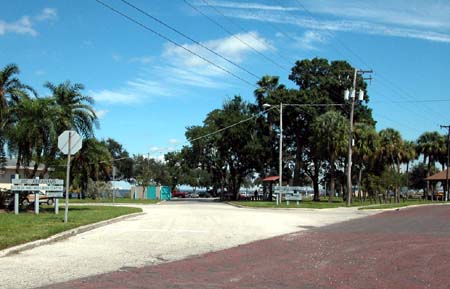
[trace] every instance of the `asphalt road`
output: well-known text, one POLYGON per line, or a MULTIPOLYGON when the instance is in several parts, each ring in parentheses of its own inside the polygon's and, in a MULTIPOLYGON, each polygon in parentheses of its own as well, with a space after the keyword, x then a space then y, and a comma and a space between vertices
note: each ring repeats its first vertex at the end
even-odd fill
MULTIPOLYGON (((255 209, 238 208, 221 203, 181 200, 177 202, 168 202, 162 205, 142 205, 145 214, 77 235, 68 239, 22 252, 16 255, 0 258, 0 288, 15 289, 33 288, 110 272, 127 271, 133 268, 143 268, 234 247, 256 241, 325 225, 374 214, 369 211, 359 211, 353 208, 343 208, 328 210, 297 209, 293 210, 255 209)), ((89 288, 103 288, 94 285, 89 288)))
POLYGON ((108 288, 112 289, 139 288, 300 288, 314 289, 337 288, 396 288, 450 288, 450 210, 450 206, 427 206, 386 212, 380 214, 301 232, 292 233, 220 251, 178 261, 138 268, 123 268, 123 270, 50 286, 45 289, 69 289, 108 288))

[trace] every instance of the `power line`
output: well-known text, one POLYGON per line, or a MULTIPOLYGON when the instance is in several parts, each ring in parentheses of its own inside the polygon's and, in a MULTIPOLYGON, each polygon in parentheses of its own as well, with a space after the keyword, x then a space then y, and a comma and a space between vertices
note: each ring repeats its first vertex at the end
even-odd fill
POLYGON ((125 0, 120 0, 124 3, 138 11, 157 22, 165 27, 182 36, 198 45, 212 53, 220 58, 233 65, 244 71, 250 75, 254 77, 259 80, 260 76, 256 75, 240 65, 234 62, 213 50, 204 45, 198 41, 189 36, 161 20, 145 11, 131 3, 125 0))
POLYGON ((396 101, 373 101, 369 102, 372 104, 373 103, 431 103, 446 102, 450 102, 450 99, 431 99, 429 100, 414 100, 396 101))
MULTIPOLYGON (((407 99, 403 102, 391 100, 388 97, 389 100, 384 103, 393 103, 391 104, 400 103, 413 103, 413 100, 408 99, 403 97, 403 99, 407 99)), ((413 114, 417 114, 417 109, 416 111, 410 108, 404 106, 400 106, 400 108, 413 114)), ((423 114, 423 117, 433 122, 436 120, 432 118, 431 118, 429 114, 423 114)), ((377 102, 372 102, 375 103, 377 102)))
POLYGON ((136 24, 165 40, 190 53, 215 67, 224 72, 238 79, 252 87, 257 89, 257 86, 249 81, 239 76, 223 67, 206 58, 186 47, 182 45, 160 33, 131 17, 100 0, 95 0, 95 1, 114 12, 119 15, 136 24))
POLYGON ((192 143, 196 141, 216 134, 228 129, 236 126, 243 123, 251 120, 255 118, 260 116, 260 115, 269 111, 275 108, 276 107, 271 107, 255 115, 230 125, 226 127, 222 128, 210 133, 204 135, 193 139, 187 140, 192 143))
MULTIPOLYGON (((212 5, 210 5, 208 1, 204 0, 200 0, 207 6, 215 11, 227 20, 227 21, 236 26, 243 32, 244 32, 248 31, 243 26, 233 21, 221 11, 212 5)), ((280 68, 287 71, 287 67, 284 66, 273 60, 253 47, 251 49, 253 50, 268 61, 280 68)), ((193 8, 197 11, 206 17, 211 21, 217 25, 230 35, 235 35, 227 29, 222 25, 216 21, 207 16, 198 9, 193 8)), ((275 55, 276 54, 281 58, 287 62, 289 62, 290 61, 286 60, 284 56, 275 51, 275 55)), ((251 37, 259 43, 259 44, 264 45, 260 40, 255 37, 251 37)), ((185 0, 182 1, 186 2, 189 6, 193 7, 193 5, 192 5, 185 0)), ((246 45, 249 47, 252 47, 251 45, 247 43, 246 45)))
MULTIPOLYGON (((361 57, 349 47, 338 38, 335 33, 325 26, 324 25, 324 30, 328 32, 330 36, 334 37, 339 44, 348 51, 354 56, 363 64, 368 67, 372 66, 370 65, 361 57)), ((412 99, 411 95, 409 95, 409 93, 405 93, 405 91, 396 85, 390 80, 386 77, 379 73, 376 74, 380 76, 380 78, 381 78, 391 85, 391 89, 395 89, 399 92, 406 94, 404 95, 408 94, 412 99)), ((314 19, 315 17, 301 2, 300 0, 296 0, 296 1, 309 16, 314 19)), ((442 112, 438 112, 439 114, 442 112)), ((402 97, 400 94, 399 96, 402 97)), ((404 97, 403 97, 403 98, 408 99, 404 97)))
POLYGON ((400 122, 385 115, 381 114, 378 112, 376 113, 382 118, 393 123, 400 125, 404 128, 406 128, 412 131, 420 133, 423 133, 423 131, 421 131, 415 127, 414 127, 409 124, 400 122))

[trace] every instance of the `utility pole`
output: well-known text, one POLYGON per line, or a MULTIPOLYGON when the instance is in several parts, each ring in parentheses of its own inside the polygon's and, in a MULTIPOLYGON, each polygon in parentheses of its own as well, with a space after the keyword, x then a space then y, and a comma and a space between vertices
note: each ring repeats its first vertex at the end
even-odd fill
POLYGON ((447 138, 447 162, 446 181, 446 187, 445 200, 447 203, 449 196, 449 168, 450 150, 450 125, 442 125, 439 127, 448 129, 447 138))
MULTIPOLYGON (((372 70, 359 70, 356 68, 354 69, 353 86, 351 92, 346 91, 346 95, 350 97, 351 99, 350 121, 349 132, 348 156, 347 173, 347 206, 350 206, 352 201, 352 195, 353 191, 352 186, 352 157, 353 135, 353 126, 354 110, 356 95, 356 88, 357 78, 358 74, 362 75, 366 73, 372 73, 372 70)), ((359 100, 363 100, 364 96, 362 90, 360 90, 359 95, 359 100)), ((367 78, 370 79, 372 78, 367 78)))
POLYGON ((114 162, 113 160, 112 175, 113 182, 112 191, 112 198, 114 204, 115 202, 115 183, 116 167, 114 166, 114 162))
MULTIPOLYGON (((283 149, 283 103, 280 103, 280 109, 279 107, 280 117, 280 126, 279 149, 279 186, 282 187, 282 171, 283 167, 282 163, 283 149)), ((282 192, 280 190, 277 201, 278 201, 277 205, 281 205, 282 192)))

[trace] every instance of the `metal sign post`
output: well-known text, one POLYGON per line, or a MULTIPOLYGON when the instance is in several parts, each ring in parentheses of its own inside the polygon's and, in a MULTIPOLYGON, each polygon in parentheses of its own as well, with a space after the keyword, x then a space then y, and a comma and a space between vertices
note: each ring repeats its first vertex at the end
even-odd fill
POLYGON ((55 198, 54 206, 55 214, 59 214, 59 198, 55 198))
MULTIPOLYGON (((35 190, 34 193, 35 199, 34 204, 35 214, 39 214, 39 199, 40 195, 39 197, 40 192, 39 190, 35 190)), ((40 177, 36 177, 37 181, 39 178, 40 177)))
POLYGON ((74 131, 64 131, 58 138, 58 147, 63 153, 68 155, 67 161, 66 180, 66 186, 65 207, 64 222, 67 223, 68 219, 69 193, 70 183, 70 166, 71 154, 78 152, 81 148, 82 144, 82 140, 80 136, 74 131))
MULTIPOLYGON (((19 214, 19 193, 17 190, 14 194, 14 211, 16 215, 19 214)), ((15 174, 15 179, 17 180, 19 179, 19 175, 17 174, 15 174)))
POLYGON ((69 197, 69 191, 70 171, 70 166, 71 146, 71 141, 72 135, 71 137, 71 132, 69 132, 68 137, 68 157, 67 161, 66 180, 66 187, 65 204, 64 223, 67 223, 68 221, 68 215, 69 197))
POLYGON ((41 191, 45 192, 44 194, 51 198, 55 198, 56 203, 59 197, 62 197, 63 191, 63 186, 64 182, 60 179, 38 179, 40 178, 32 179, 19 179, 19 175, 16 175, 16 179, 12 179, 11 191, 13 191, 15 195, 14 206, 15 204, 15 213, 18 214, 19 202, 19 192, 26 192, 33 191, 35 195, 35 214, 39 214, 39 195, 41 191))

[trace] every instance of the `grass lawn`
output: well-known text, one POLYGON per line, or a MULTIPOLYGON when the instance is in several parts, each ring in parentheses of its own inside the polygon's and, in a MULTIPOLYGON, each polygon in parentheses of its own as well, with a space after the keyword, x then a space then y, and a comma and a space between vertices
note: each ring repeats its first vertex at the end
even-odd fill
POLYGON ((296 201, 290 201, 289 206, 286 204, 286 200, 282 202, 281 205, 277 206, 275 201, 272 202, 268 201, 233 201, 229 203, 237 205, 248 207, 263 208, 312 208, 319 209, 330 208, 334 208, 346 206, 345 202, 339 201, 334 201, 330 203, 326 200, 323 200, 319 202, 314 202, 311 200, 304 200, 299 202, 299 205, 296 204, 296 201))
POLYGON ((395 203, 377 204, 360 207, 359 210, 378 209, 382 209, 397 208, 409 206, 413 205, 430 204, 436 204, 445 203, 443 202, 437 201, 431 202, 433 201, 417 200, 405 200, 407 201, 402 201, 399 203, 395 203))
MULTIPOLYGON (((115 198, 115 203, 119 203, 121 204, 125 203, 132 204, 155 204, 161 201, 159 200, 136 200, 128 198, 115 198)), ((113 203, 113 199, 111 198, 95 199, 86 198, 88 199, 69 199, 69 204, 72 203, 82 203, 80 204, 89 203, 113 203)), ((61 198, 60 203, 60 204, 64 204, 65 200, 61 198)))
POLYGON ((118 207, 96 206, 85 206, 69 207, 68 223, 64 223, 64 206, 61 207, 58 215, 55 215, 53 207, 47 206, 41 206, 39 215, 34 215, 34 211, 22 212, 18 215, 11 213, 0 213, 0 250, 17 245, 40 239, 46 238, 61 232, 81 226, 105 220, 132 213, 141 212, 141 208, 118 207))
MULTIPOLYGON (((330 203, 326 200, 322 200, 318 202, 315 202, 311 200, 305 200, 300 202, 298 206, 295 201, 290 201, 289 207, 284 200, 280 206, 276 205, 275 201, 271 202, 267 201, 233 201, 229 203, 241 206, 259 208, 308 208, 321 209, 343 207, 347 206, 345 202, 341 200, 336 200, 330 203)), ((431 204, 442 203, 440 202, 435 202, 419 200, 409 200, 398 203, 376 204, 368 202, 359 202, 359 200, 354 200, 351 206, 354 207, 360 207, 359 210, 366 209, 381 209, 403 207, 412 205, 427 204, 431 204)))

